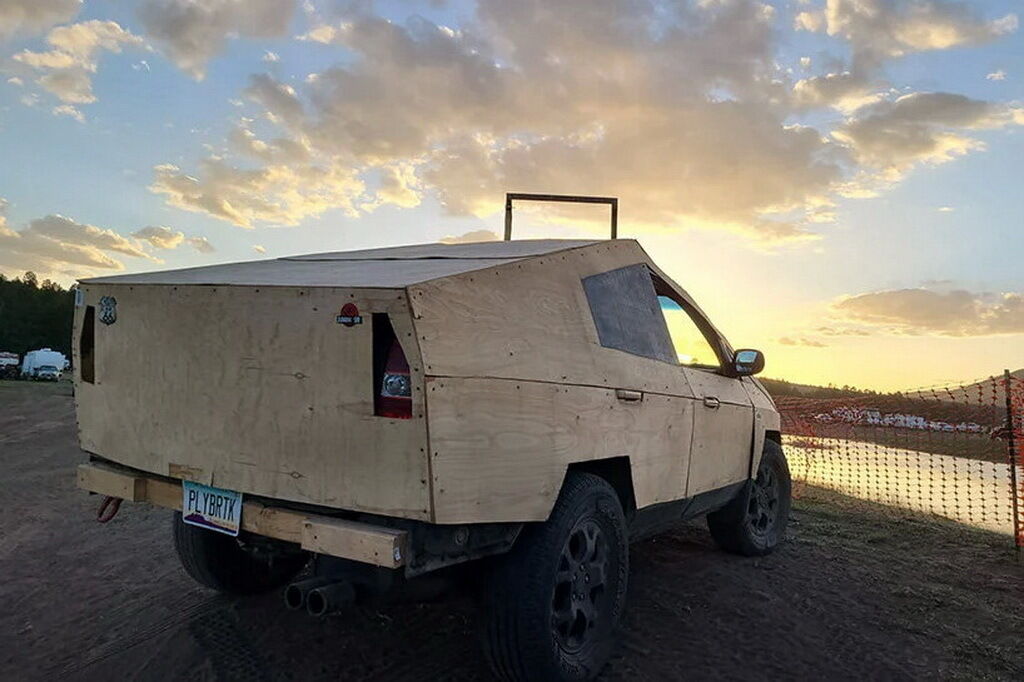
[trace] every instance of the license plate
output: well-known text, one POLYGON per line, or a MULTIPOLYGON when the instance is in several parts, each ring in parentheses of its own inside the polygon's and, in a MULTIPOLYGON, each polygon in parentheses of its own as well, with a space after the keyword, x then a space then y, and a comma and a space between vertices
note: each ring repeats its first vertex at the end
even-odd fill
POLYGON ((188 524, 201 527, 234 536, 239 535, 242 509, 242 493, 216 488, 183 480, 183 492, 182 513, 183 521, 188 524))

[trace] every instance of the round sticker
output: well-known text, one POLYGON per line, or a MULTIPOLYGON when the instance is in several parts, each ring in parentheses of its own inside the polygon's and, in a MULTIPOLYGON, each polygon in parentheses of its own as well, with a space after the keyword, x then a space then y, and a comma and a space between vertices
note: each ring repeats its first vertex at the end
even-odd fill
POLYGON ((340 313, 337 317, 337 322, 345 326, 350 327, 362 323, 362 318, 359 313, 358 307, 353 303, 347 303, 342 306, 340 313))

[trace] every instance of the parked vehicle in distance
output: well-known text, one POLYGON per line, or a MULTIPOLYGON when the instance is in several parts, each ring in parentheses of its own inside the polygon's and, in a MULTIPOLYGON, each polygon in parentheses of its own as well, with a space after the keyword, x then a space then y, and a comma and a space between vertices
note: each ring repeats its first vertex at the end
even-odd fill
POLYGON ((35 380, 46 381, 59 381, 63 373, 56 367, 52 365, 44 365, 37 368, 33 377, 35 380))
POLYGON ((51 366, 61 371, 67 368, 69 363, 63 353, 46 348, 27 352, 22 360, 21 371, 21 377, 28 379, 37 378, 37 374, 40 368, 44 366, 51 366))
POLYGON ((16 378, 19 372, 19 354, 6 351, 0 351, 0 379, 12 379, 16 378))
POLYGON ((172 538, 185 570, 201 584, 231 594, 252 594, 283 587, 286 606, 320 615, 340 612, 353 602, 423 598, 448 585, 482 585, 484 651, 496 676, 506 680, 588 680, 596 675, 610 655, 625 603, 631 541, 662 531, 675 521, 706 515, 712 537, 726 550, 748 556, 770 553, 784 537, 790 504, 790 483, 775 404, 755 378, 765 361, 757 350, 734 350, 689 295, 654 264, 636 240, 537 240, 414 246, 315 255, 83 280, 74 325, 74 370, 81 444, 90 459, 78 469, 79 487, 101 494, 175 509, 172 538))

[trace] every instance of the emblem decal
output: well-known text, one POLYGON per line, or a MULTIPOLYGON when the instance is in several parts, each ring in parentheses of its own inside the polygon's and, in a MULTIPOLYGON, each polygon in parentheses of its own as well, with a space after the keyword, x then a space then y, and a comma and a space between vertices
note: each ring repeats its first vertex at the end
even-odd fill
POLYGON ((352 303, 347 303, 342 306, 339 314, 336 318, 336 322, 345 326, 350 327, 358 324, 362 324, 363 320, 356 305, 352 303))
POLYGON ((111 296, 104 296, 99 299, 98 305, 99 311, 99 320, 106 325, 110 325, 117 321, 116 299, 111 296))

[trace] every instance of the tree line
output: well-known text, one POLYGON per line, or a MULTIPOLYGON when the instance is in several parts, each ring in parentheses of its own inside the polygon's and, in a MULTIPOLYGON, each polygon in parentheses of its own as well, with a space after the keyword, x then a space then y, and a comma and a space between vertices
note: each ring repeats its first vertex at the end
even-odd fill
POLYGON ((10 279, 0 274, 0 351, 14 352, 22 355, 30 350, 49 348, 59 351, 70 357, 75 292, 74 285, 69 289, 47 279, 39 282, 36 274, 30 271, 21 277, 10 279))

